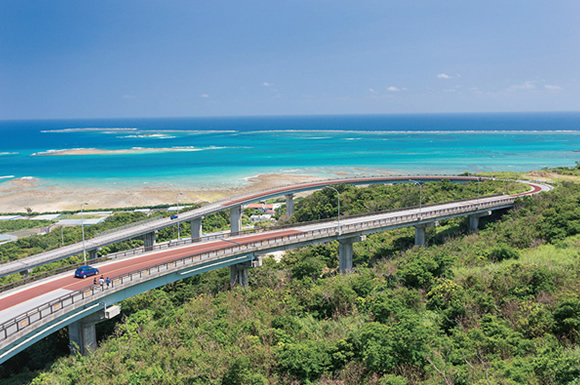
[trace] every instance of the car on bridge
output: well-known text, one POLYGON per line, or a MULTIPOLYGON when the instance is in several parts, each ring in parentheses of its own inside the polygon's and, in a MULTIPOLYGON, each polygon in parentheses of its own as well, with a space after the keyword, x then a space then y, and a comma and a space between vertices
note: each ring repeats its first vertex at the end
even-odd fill
POLYGON ((75 277, 80 278, 85 278, 89 276, 96 275, 100 272, 99 271, 98 269, 87 265, 79 267, 78 267, 75 272, 75 277))

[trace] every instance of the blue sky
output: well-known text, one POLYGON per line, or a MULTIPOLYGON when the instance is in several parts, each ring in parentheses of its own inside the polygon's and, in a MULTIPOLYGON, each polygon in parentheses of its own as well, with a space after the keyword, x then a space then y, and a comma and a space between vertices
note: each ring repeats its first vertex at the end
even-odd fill
POLYGON ((189 1, 109 0, 89 1, 67 0, 50 1, 2 0, 0 4, 0 119, 272 115, 528 111, 580 111, 580 0, 540 0, 439 0, 365 0, 357 1, 331 0, 243 1, 235 0, 189 1))

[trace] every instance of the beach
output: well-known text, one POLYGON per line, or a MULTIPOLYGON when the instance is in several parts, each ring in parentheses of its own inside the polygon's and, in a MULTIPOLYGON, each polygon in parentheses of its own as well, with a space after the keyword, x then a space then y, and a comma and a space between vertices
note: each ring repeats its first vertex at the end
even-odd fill
POLYGON ((98 209, 109 209, 131 207, 149 207, 165 204, 176 204, 177 194, 182 193, 179 199, 180 205, 191 203, 201 200, 212 202, 232 196, 293 184, 310 182, 321 179, 315 176, 283 174, 263 174, 246 178, 247 184, 235 187, 221 187, 199 188, 189 186, 173 184, 169 186, 125 186, 117 188, 88 186, 44 184, 41 179, 27 178, 13 179, 0 184, 0 213, 9 213, 26 212, 26 208, 30 208, 36 213, 59 212, 79 209, 81 203, 88 202, 85 210, 98 209))
POLYGON ((0 121, 0 213, 23 213, 28 207, 37 212, 53 212, 65 210, 78 210, 80 203, 87 202, 92 209, 107 209, 175 204, 180 193, 180 204, 202 200, 213 201, 236 195, 295 183, 346 176, 459 174, 464 173, 526 172, 561 166, 573 166, 580 156, 580 113, 559 113, 552 114, 369 115, 341 116, 121 119, 89 119, 18 121, 0 121))

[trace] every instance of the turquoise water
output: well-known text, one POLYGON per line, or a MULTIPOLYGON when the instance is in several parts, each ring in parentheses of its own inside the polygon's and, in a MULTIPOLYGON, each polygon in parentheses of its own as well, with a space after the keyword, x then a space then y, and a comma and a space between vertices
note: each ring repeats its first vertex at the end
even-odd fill
POLYGON ((116 185, 160 185, 175 184, 210 188, 243 184, 245 178, 262 173, 296 173, 330 177, 343 174, 410 173, 453 173, 487 171, 528 171, 545 167, 572 166, 580 157, 580 113, 539 113, 535 114, 469 114, 282 117, 204 118, 15 121, 0 121, 0 183, 11 179, 27 177, 37 178, 45 184, 116 185), (93 155, 46 155, 69 149, 130 150, 136 148, 152 149, 145 152, 122 152, 93 155))

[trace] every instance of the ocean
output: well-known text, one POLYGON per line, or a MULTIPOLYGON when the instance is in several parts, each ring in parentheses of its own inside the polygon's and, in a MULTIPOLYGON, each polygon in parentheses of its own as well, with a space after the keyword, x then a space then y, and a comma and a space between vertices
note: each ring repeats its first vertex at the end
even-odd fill
POLYGON ((209 188, 243 185, 248 177, 266 173, 311 175, 325 177, 390 173, 401 174, 438 174, 472 172, 517 171, 521 172, 559 166, 573 166, 580 158, 580 112, 562 113, 430 114, 262 117, 111 119, 0 121, 0 183, 19 178, 38 179, 44 185, 97 185, 105 187, 176 185, 209 188))

